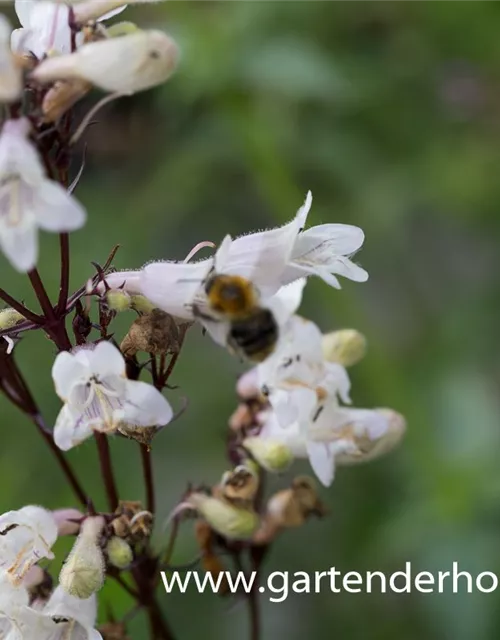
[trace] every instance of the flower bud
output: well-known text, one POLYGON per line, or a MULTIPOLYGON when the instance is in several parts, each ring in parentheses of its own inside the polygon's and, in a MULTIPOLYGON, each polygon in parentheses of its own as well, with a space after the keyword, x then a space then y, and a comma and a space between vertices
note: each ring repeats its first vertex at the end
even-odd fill
POLYGON ((138 294, 139 295, 131 295, 131 302, 133 309, 141 313, 149 313, 155 309, 155 306, 149 299, 142 295, 138 294))
POLYGON ((111 289, 106 292, 105 297, 106 303, 109 309, 116 312, 122 312, 131 309, 131 298, 125 291, 117 289, 111 289))
POLYGON ((245 540, 251 537, 259 525, 259 517, 253 510, 240 508, 229 504, 219 499, 200 493, 192 493, 187 500, 187 503, 199 512, 200 514, 214 530, 224 537, 234 540, 245 540))
POLYGON ((108 37, 118 37, 140 31, 136 24, 128 21, 122 21, 124 22, 115 23, 106 29, 106 33, 108 37))
POLYGON ((82 524, 80 533, 72 549, 61 570, 59 577, 60 584, 67 593, 82 600, 88 598, 103 586, 105 575, 105 564, 103 554, 99 544, 100 538, 105 522, 101 516, 87 518, 82 524))
POLYGON ((5 308, 0 310, 0 330, 10 329, 26 319, 22 316, 19 312, 12 308, 5 308))
POLYGON ((247 438, 243 442, 243 446, 263 468, 272 473, 279 473, 284 471, 290 466, 293 461, 293 455, 290 449, 286 445, 279 441, 256 436, 247 438))
POLYGON ((153 87, 167 80, 174 71, 178 58, 178 49, 174 41, 166 34, 157 30, 140 31, 131 34, 84 44, 74 53, 46 59, 33 71, 33 77, 40 82, 48 83, 60 80, 85 80, 106 91, 127 95, 153 87))
POLYGON ((330 362, 338 363, 346 367, 354 365, 362 359, 366 354, 367 344, 366 338, 358 331, 351 329, 343 329, 345 330, 334 331, 323 335, 322 340, 322 348, 324 359, 330 362))
POLYGON ((119 537, 113 536, 108 542, 106 546, 106 551, 108 560, 111 564, 119 569, 125 569, 132 563, 133 557, 133 553, 131 547, 126 541, 119 537))

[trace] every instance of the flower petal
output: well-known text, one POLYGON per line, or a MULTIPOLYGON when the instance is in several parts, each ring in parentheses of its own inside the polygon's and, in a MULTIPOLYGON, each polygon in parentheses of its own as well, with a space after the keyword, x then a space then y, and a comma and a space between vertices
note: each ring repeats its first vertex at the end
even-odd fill
POLYGON ((117 376, 125 376, 125 361, 119 349, 108 341, 102 341, 96 345, 95 349, 89 350, 85 350, 85 354, 87 355, 92 372, 101 378, 117 376))
POLYGON ((32 209, 39 227, 47 231, 56 232, 72 231, 81 228, 84 224, 86 220, 86 212, 82 205, 61 185, 51 180, 45 179, 37 191, 37 196, 33 204, 32 209))
POLYGON ((308 192, 306 200, 291 222, 281 227, 238 237, 229 243, 226 238, 219 249, 223 249, 223 255, 216 256, 217 272, 242 276, 253 282, 263 296, 271 296, 279 289, 282 283, 282 275, 290 259, 296 238, 305 223, 312 200, 312 194, 308 192))
POLYGON ((335 469, 335 460, 328 447, 325 443, 308 440, 307 443, 307 451, 310 463, 313 470, 320 481, 325 486, 330 486, 333 481, 335 469))
POLYGON ((352 403, 349 395, 351 384, 347 371, 342 365, 335 363, 325 362, 326 375, 322 383, 322 387, 323 385, 330 395, 338 395, 343 402, 347 404, 352 403))
POLYGON ((97 602, 95 594, 87 599, 81 599, 70 595, 59 585, 53 592, 43 610, 43 614, 47 616, 67 618, 75 621, 84 628, 88 633, 95 623, 97 615, 97 602))
POLYGON ((162 426, 168 424, 174 415, 171 407, 167 400, 156 388, 151 385, 141 381, 134 381, 128 380, 126 388, 126 400, 124 408, 124 421, 129 424, 141 426, 162 426))
POLYGON ((267 300, 263 301, 263 305, 271 310, 279 326, 284 325, 296 312, 300 306, 302 300, 303 290, 307 281, 304 277, 290 284, 280 288, 276 294, 267 300))
POLYGON ((27 220, 25 223, 15 227, 7 226, 4 224, 0 224, 0 248, 14 268, 21 273, 26 273, 36 266, 38 255, 38 233, 34 224, 27 220))
POLYGON ((78 416, 73 413, 66 404, 64 405, 58 415, 55 425, 53 433, 55 443, 61 450, 66 451, 76 446, 91 436, 93 432, 91 427, 78 416))
POLYGON ((160 308, 173 316, 189 320, 193 319, 192 307, 191 305, 213 265, 213 260, 209 259, 196 263, 186 263, 162 262, 146 265, 141 273, 140 285, 141 293, 160 308))
POLYGON ((324 224, 314 226, 303 232, 298 236, 292 252, 292 261, 299 261, 326 263, 336 256, 347 256, 351 255, 360 249, 364 241, 365 235, 361 228, 352 225, 340 224, 324 224))
POLYGON ((31 20, 31 16, 33 11, 37 4, 37 0, 15 0, 15 10, 18 18, 22 26, 25 27, 29 26, 31 20))
POLYGON ((73 387, 78 384, 89 378, 91 373, 88 367, 72 353, 64 351, 57 355, 52 368, 52 377, 54 382, 57 395, 64 401, 69 397, 73 387))

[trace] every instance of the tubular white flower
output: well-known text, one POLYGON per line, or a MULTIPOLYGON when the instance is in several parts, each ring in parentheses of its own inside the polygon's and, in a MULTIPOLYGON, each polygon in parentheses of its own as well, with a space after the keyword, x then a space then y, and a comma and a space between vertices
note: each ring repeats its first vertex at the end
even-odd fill
POLYGON ((263 416, 264 424, 259 437, 283 443, 290 449, 295 457, 309 459, 311 466, 318 478, 325 486, 329 486, 334 479, 336 466, 354 464, 370 461, 392 450, 400 441, 406 428, 404 419, 394 411, 383 409, 372 410, 362 409, 348 409, 339 407, 334 403, 329 403, 324 409, 316 422, 305 428, 296 422, 283 429, 280 425, 274 411, 269 411, 263 416))
MULTIPOLYGON (((22 28, 12 31, 11 42, 12 50, 19 53, 32 53, 40 60, 44 55, 59 54, 67 54, 71 53, 70 3, 60 3, 47 0, 15 0, 15 9, 22 28)), ((127 5, 123 5, 113 11, 107 13, 103 12, 99 13, 94 19, 106 19, 121 12, 127 5)), ((81 44, 81 37, 77 37, 77 44, 81 44)))
POLYGON ((168 424, 173 416, 171 406, 161 393, 151 385, 140 381, 127 380, 125 373, 125 361, 119 350, 109 342, 101 342, 94 348, 81 348, 71 352, 63 352, 58 355, 53 365, 52 374, 57 394, 65 403, 58 416, 54 430, 54 439, 59 448, 67 450, 75 446, 90 436, 94 430, 111 433, 121 429, 122 425, 149 427, 168 424))
POLYGON ((350 380, 343 366, 325 361, 322 352, 322 335, 319 328, 312 322, 294 315, 287 324, 274 354, 257 367, 260 389, 268 396, 278 421, 284 428, 296 422, 305 427, 315 420, 327 402, 337 403, 337 396, 349 404, 350 380))
POLYGON ((85 210, 60 184, 47 178, 36 149, 30 142, 28 138, 30 127, 29 121, 24 119, 6 121, 0 135, 0 247, 13 266, 19 271, 24 272, 31 270, 36 264, 38 253, 37 228, 55 232, 72 231, 83 226, 86 218, 85 210))
POLYGON ((11 51, 10 42, 11 27, 7 19, 2 15, 0 15, 0 102, 10 102, 14 101, 20 97, 22 90, 22 75, 20 67, 16 64, 16 60, 11 51))
POLYGON ((51 512, 37 506, 26 506, 19 510, 7 512, 0 516, 0 574, 4 572, 6 576, 14 585, 19 586, 29 569, 42 558, 54 558, 51 548, 57 538, 57 525, 51 512))
POLYGON ((178 48, 174 41, 166 34, 157 30, 138 31, 124 36, 102 40, 83 45, 73 54, 53 57, 45 60, 33 71, 33 77, 39 81, 45 83, 60 80, 71 80, 78 79, 87 81, 104 90, 124 95, 128 95, 153 87, 166 81, 174 71, 178 60, 178 48))
POLYGON ((57 587, 42 610, 36 609, 29 606, 29 593, 24 587, 15 588, 7 582, 0 580, 0 637, 6 640, 28 640, 36 638, 36 640, 102 640, 102 636, 94 627, 96 621, 97 607, 95 596, 85 600, 76 599, 63 591, 61 587, 57 587))

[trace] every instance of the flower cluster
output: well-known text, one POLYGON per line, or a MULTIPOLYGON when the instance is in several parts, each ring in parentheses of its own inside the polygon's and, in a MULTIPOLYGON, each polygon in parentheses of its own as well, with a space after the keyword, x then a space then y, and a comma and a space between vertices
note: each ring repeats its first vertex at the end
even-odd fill
POLYGON ((258 571, 268 547, 281 532, 327 514, 314 480, 307 476, 292 477, 280 491, 266 496, 263 480, 266 473, 282 474, 299 458, 307 458, 321 485, 331 485, 337 466, 372 460, 393 448, 404 434, 405 420, 391 409, 351 409, 348 369, 363 358, 367 342, 356 330, 340 330, 324 335, 315 323, 298 315, 308 277, 316 276, 331 288, 340 289, 339 277, 363 283, 369 276, 353 259, 365 240, 361 228, 335 223, 307 226, 312 200, 311 192, 288 225, 235 237, 227 236, 217 245, 200 241, 183 261, 154 262, 136 270, 114 271, 115 248, 103 266, 94 261, 95 271, 76 292, 69 293, 69 233, 83 227, 88 214, 73 194, 82 172, 70 183, 70 160, 75 145, 98 108, 110 100, 145 90, 167 81, 178 63, 178 48, 166 33, 108 20, 126 8, 121 0, 16 0, 15 8, 22 27, 11 31, 5 17, 0 20, 0 98, 8 114, 0 133, 0 249, 15 270, 27 274, 41 309, 37 313, 0 288, 0 296, 8 305, 0 314, 0 391, 32 421, 57 460, 81 507, 52 511, 30 505, 0 516, 0 637, 6 639, 71 640, 126 639, 125 621, 113 621, 96 629, 96 594, 108 579, 115 579, 138 602, 131 614, 145 610, 154 638, 172 638, 154 597, 161 569, 169 566, 180 517, 193 516, 201 566, 214 575, 224 570, 227 557, 238 567, 245 552, 258 571), (174 521, 169 542, 163 534, 159 550, 151 543, 156 507, 151 450, 155 439, 184 409, 175 412, 164 394, 189 329, 200 326, 216 343, 252 366, 237 381, 238 407, 228 424, 227 449, 231 466, 214 486, 190 487, 174 507, 163 531, 174 521), (53 428, 47 425, 16 362, 17 344, 35 330, 43 331, 58 351, 51 369, 55 392, 63 402, 53 428), (140 450, 146 491, 145 503, 120 499, 112 468, 112 438, 126 438, 140 450), (63 453, 91 439, 95 442, 108 509, 98 511, 63 453), (38 229, 59 234, 61 265, 59 299, 51 302, 37 268, 39 253, 38 229), (77 535, 54 588, 46 567, 58 536, 77 535), (73 108, 94 87, 107 93, 74 128, 73 108), (109 327, 121 312, 135 314, 128 331, 121 339, 109 327), (192 261, 196 253, 207 246, 215 249, 208 259, 192 261))

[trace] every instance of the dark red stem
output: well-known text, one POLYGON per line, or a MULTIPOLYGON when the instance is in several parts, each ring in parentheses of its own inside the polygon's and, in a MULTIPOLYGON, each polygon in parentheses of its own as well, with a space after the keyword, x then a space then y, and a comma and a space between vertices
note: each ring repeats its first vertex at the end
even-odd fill
POLYGON ((119 500, 112 465, 109 444, 106 434, 94 431, 94 434, 97 446, 101 470, 102 475, 105 486, 109 507, 112 512, 114 512, 118 505, 119 500))
POLYGON ((147 445, 141 443, 140 445, 142 466, 146 491, 146 507, 149 512, 154 513, 155 511, 155 497, 152 465, 151 452, 147 445))

